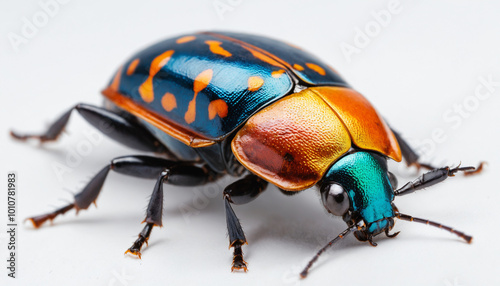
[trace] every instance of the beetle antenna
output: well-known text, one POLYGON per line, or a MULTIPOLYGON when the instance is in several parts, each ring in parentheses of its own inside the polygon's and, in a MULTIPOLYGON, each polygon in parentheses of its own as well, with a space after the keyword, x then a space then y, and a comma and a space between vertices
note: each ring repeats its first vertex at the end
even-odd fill
POLYGON ((317 252, 317 254, 312 258, 304 269, 300 274, 301 278, 303 279, 307 277, 308 273, 309 270, 312 266, 317 260, 321 254, 338 241, 343 238, 352 231, 353 227, 351 227, 345 230, 332 240, 330 242, 317 252))
POLYGON ((397 212, 395 216, 400 219, 403 220, 421 223, 433 226, 438 228, 443 229, 460 237, 466 241, 467 243, 471 243, 472 241, 472 236, 467 235, 464 233, 456 230, 450 227, 442 225, 442 224, 428 220, 420 218, 413 217, 409 215, 403 214, 397 212))

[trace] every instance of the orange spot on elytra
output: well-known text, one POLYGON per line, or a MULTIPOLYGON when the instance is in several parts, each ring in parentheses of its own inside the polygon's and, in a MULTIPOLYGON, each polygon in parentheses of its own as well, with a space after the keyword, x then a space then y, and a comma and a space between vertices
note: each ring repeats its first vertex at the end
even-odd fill
POLYGON ((253 76, 248 78, 248 90, 254 92, 252 91, 256 91, 260 89, 264 82, 264 81, 261 77, 257 76, 253 76))
POLYGON ((218 99, 211 102, 210 103, 208 107, 209 118, 210 120, 214 119, 217 114, 220 118, 223 118, 227 116, 228 111, 228 107, 225 101, 221 99, 218 99))
POLYGON ((293 68, 298 71, 303 71, 304 69, 305 68, 300 65, 296 64, 295 65, 294 63, 293 68))
POLYGON ((180 44, 192 41, 196 39, 196 37, 194 36, 185 36, 183 37, 182 37, 176 40, 176 43, 180 44))
POLYGON ((191 124, 195 119, 196 112, 195 107, 196 109, 195 103, 196 95, 198 94, 195 94, 195 97, 189 103, 187 112, 185 114, 185 121, 189 124, 191 124))
POLYGON ((128 67, 127 71, 127 75, 129 75, 129 76, 133 74, 136 68, 140 61, 139 59, 136 59, 132 61, 128 67))
POLYGON ((215 144, 216 142, 208 138, 184 128, 167 117, 159 115, 158 113, 152 111, 139 102, 117 92, 109 87, 102 91, 102 94, 108 99, 119 107, 151 124, 162 131, 190 147, 196 148, 209 146, 215 144))
POLYGON ((139 88, 139 92, 143 100, 148 103, 152 102, 154 100, 153 81, 153 77, 160 71, 163 66, 165 66, 170 59, 174 52, 174 50, 169 50, 154 58, 150 67, 149 77, 139 88))
POLYGON ((153 90, 152 77, 148 77, 148 78, 139 88, 139 92, 143 100, 148 103, 152 102, 154 99, 154 94, 153 90))
POLYGON ((281 70, 275 71, 274 70, 271 74, 273 78, 278 78, 286 71, 282 69, 281 70))
POLYGON ((224 56, 224 57, 228 57, 232 56, 232 54, 220 46, 223 43, 219 41, 208 40, 204 42, 209 45, 209 48, 212 53, 224 56))
POLYGON ((177 107, 176 100, 175 96, 171 93, 166 92, 162 98, 161 102, 164 109, 169 112, 173 110, 173 109, 177 107))
POLYGON ((171 57, 174 52, 174 50, 169 50, 156 57, 152 62, 150 69, 150 76, 154 76, 157 72, 158 73, 161 68, 167 64, 171 57))
POLYGON ((210 82, 212 78, 213 74, 213 70, 211 69, 207 69, 202 72, 195 78, 193 88, 194 92, 197 93, 207 87, 210 82))
POLYGON ((253 56, 261 60, 274 66, 281 67, 283 67, 283 65, 271 57, 264 54, 256 50, 243 45, 242 46, 242 47, 251 52, 253 56))
POLYGON ((123 66, 121 66, 115 75, 112 82, 110 86, 111 89, 115 91, 118 91, 120 82, 121 74, 122 74, 123 66))
POLYGON ((190 124, 195 121, 196 114, 196 98, 199 92, 203 90, 203 89, 207 87, 211 80, 213 75, 213 70, 211 69, 207 69, 202 72, 195 78, 193 86, 194 95, 193 99, 189 102, 188 109, 185 114, 185 121, 189 124, 190 124))
POLYGON ((321 67, 315 64, 311 63, 306 63, 306 66, 312 70, 318 73, 319 74, 324 76, 326 74, 325 70, 321 67))

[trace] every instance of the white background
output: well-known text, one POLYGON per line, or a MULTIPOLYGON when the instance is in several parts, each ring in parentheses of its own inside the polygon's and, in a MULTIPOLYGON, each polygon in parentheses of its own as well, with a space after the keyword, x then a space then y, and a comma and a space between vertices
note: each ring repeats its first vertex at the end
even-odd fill
MULTIPOLYGON (((77 102, 101 104, 100 91, 120 64, 133 53, 159 40, 191 31, 214 29, 249 32, 282 39, 309 50, 337 69, 351 85, 366 96, 386 119, 435 164, 475 164, 485 159, 489 164, 481 175, 469 178, 458 176, 428 190, 395 200, 401 212, 438 221, 475 236, 471 246, 443 231, 419 224, 397 221, 394 230, 402 232, 396 239, 376 238, 379 246, 375 248, 349 237, 322 256, 305 281, 297 280, 300 270, 319 248, 345 228, 343 221, 326 214, 315 191, 311 190, 286 198, 273 187, 251 204, 234 207, 244 226, 249 244, 243 248, 250 268, 247 274, 230 272, 232 254, 229 250, 221 192, 228 180, 202 188, 176 188, 165 185, 164 228, 153 230, 149 247, 144 248, 142 260, 122 255, 141 229, 144 212, 154 182, 111 173, 97 202, 98 206, 75 216, 73 211, 55 220, 54 224, 35 231, 27 223, 18 229, 18 279, 8 279, 4 261, 0 265, 0 283, 11 285, 173 285, 211 285, 268 283, 276 285, 498 285, 500 197, 497 178, 499 159, 499 85, 487 99, 477 99, 476 92, 482 77, 500 81, 500 3, 491 1, 403 1, 388 23, 374 24, 378 11, 387 10, 389 1, 258 1, 243 0, 191 1, 144 1, 129 4, 124 1, 73 1, 63 4, 44 21, 44 12, 38 1, 3 1, 0 5, 0 22, 1 166, 0 223, 0 261, 7 259, 6 222, 6 173, 15 170, 18 175, 18 220, 42 213, 71 200, 74 193, 113 157, 137 153, 107 139, 90 144, 85 134, 94 130, 75 113, 60 141, 39 147, 35 142, 23 144, 10 139, 7 130, 41 131, 61 113, 77 102), (15 34, 23 38, 24 17, 33 24, 33 17, 38 17, 39 29, 17 46, 9 40, 15 34), (349 58, 340 48, 346 45, 356 46, 355 37, 368 26, 372 34, 349 58), (78 162, 66 161, 79 150, 78 146, 91 146, 78 162), (462 116, 454 111, 456 105, 467 106, 462 116), (67 166, 59 176, 53 166, 67 166), (442 117, 455 116, 455 122, 442 117)), ((402 184, 418 175, 415 170, 406 171, 402 164, 390 164, 402 184)))

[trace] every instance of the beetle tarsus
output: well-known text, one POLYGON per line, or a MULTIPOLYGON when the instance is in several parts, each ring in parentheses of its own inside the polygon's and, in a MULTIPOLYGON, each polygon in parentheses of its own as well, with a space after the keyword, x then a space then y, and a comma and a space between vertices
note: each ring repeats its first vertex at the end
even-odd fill
POLYGON ((140 248, 138 249, 132 247, 130 248, 126 251, 125 252, 124 254, 128 254, 129 253, 134 256, 139 257, 137 258, 142 259, 141 256, 140 248))
POLYGON ((141 248, 145 242, 147 246, 148 244, 148 240, 151 234, 152 230, 154 226, 154 223, 147 223, 146 225, 138 236, 138 237, 131 247, 125 252, 125 254, 129 253, 141 259, 141 248))
POLYGON ((10 136, 18 140, 23 141, 25 141, 30 137, 25 135, 20 135, 15 132, 11 130, 9 133, 10 133, 10 136))
POLYGON ((21 141, 26 141, 29 139, 36 139, 40 141, 40 143, 43 143, 49 141, 54 141, 58 139, 56 138, 48 138, 47 136, 43 135, 21 135, 13 131, 10 131, 10 135, 15 139, 21 141))
POLYGON ((33 139, 37 139, 42 143, 49 141, 56 141, 64 129, 70 117, 72 108, 66 112, 59 117, 47 130, 44 134, 40 135, 20 135, 12 131, 10 132, 11 136, 19 140, 25 141, 25 140, 33 138, 33 139))
POLYGON ((376 247, 378 244, 373 241, 371 236, 370 238, 369 236, 368 240, 369 244, 374 247, 376 247))
POLYGON ((472 170, 467 170, 463 172, 464 176, 468 176, 477 174, 483 171, 484 166, 488 163, 483 161, 484 162, 480 162, 480 164, 472 170))
POLYGON ((243 253, 241 248, 242 244, 241 243, 237 243, 233 245, 234 248, 233 261, 231 269, 232 272, 241 270, 245 272, 249 271, 248 270, 247 267, 247 263, 243 258, 243 253))
POLYGON ((32 217, 25 219, 25 221, 31 221, 34 227, 38 228, 44 223, 48 220, 52 221, 53 219, 59 215, 65 214, 68 211, 74 208, 75 208, 75 204, 70 204, 66 206, 56 210, 56 211, 50 213, 32 217))

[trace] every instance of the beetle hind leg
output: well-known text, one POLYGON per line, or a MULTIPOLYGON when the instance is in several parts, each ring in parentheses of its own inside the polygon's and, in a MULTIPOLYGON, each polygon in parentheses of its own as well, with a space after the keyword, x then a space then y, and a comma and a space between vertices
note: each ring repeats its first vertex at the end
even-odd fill
POLYGON ((37 216, 31 217, 24 220, 27 221, 31 221, 31 222, 35 228, 38 228, 49 219, 52 223, 52 220, 59 215, 63 215, 64 214, 68 211, 74 208, 75 204, 70 204, 61 208, 60 208, 53 212, 37 216))
POLYGON ((37 139, 42 143, 55 141, 59 138, 70 118, 72 111, 77 110, 80 115, 88 122, 105 135, 112 139, 134 149, 149 152, 165 153, 169 158, 176 159, 178 158, 162 144, 134 118, 125 116, 100 107, 81 103, 76 105, 62 115, 48 128, 46 132, 38 135, 30 134, 20 134, 14 131, 10 132, 11 136, 16 139, 24 141, 28 139, 37 139))
POLYGON ((16 139, 24 141, 28 139, 37 139, 41 142, 53 141, 57 140, 67 123, 70 117, 73 108, 66 112, 61 116, 50 126, 46 132, 40 135, 21 135, 14 131, 10 131, 10 135, 16 139))
POLYGON ((77 212, 82 209, 87 209, 91 204, 95 202, 98 196, 106 178, 108 173, 112 166, 111 164, 102 169, 98 174, 93 177, 83 190, 74 196, 75 202, 67 205, 52 212, 45 214, 25 219, 31 221, 34 227, 38 228, 44 223, 48 220, 53 221, 53 219, 60 215, 62 215, 72 209, 76 209, 77 212))

